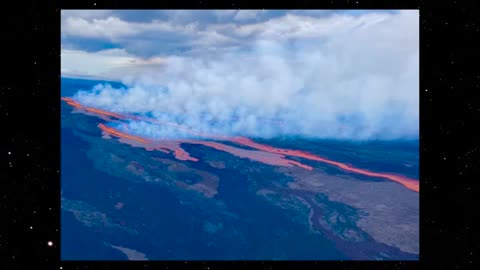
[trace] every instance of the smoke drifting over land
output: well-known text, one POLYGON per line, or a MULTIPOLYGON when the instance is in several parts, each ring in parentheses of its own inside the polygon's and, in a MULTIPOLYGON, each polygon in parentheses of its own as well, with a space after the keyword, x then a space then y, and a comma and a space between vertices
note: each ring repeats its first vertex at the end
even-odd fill
MULTIPOLYGON (((164 57, 165 64, 140 75, 131 76, 125 75, 122 81, 128 87, 116 89, 108 85, 98 85, 90 91, 80 91, 73 97, 84 105, 118 113, 144 114, 162 121, 178 123, 198 132, 223 135, 240 135, 266 138, 285 135, 356 140, 418 138, 419 96, 418 12, 401 12, 397 14, 377 16, 375 20, 365 20, 351 28, 341 27, 335 32, 336 23, 331 24, 332 29, 321 30, 311 29, 321 34, 309 35, 304 29, 296 34, 263 32, 254 39, 249 38, 249 44, 211 53, 196 53, 164 57), (280 38, 282 34, 289 37, 280 38)), ((138 135, 161 138, 168 137, 189 136, 179 129, 146 122, 131 120, 127 129, 138 135)))

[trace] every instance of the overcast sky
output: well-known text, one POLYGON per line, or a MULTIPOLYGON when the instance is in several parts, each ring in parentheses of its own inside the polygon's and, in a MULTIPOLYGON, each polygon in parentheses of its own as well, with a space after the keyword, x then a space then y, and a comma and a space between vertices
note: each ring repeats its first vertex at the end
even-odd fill
MULTIPOLYGON (((145 113, 167 118, 188 110, 193 116, 180 120, 201 130, 226 133, 265 136, 289 134, 330 138, 365 139, 384 138, 388 139, 418 136, 419 14, 417 10, 403 11, 275 11, 261 10, 183 11, 115 11, 89 10, 83 11, 63 10, 61 19, 62 77, 97 78, 124 82, 129 89, 113 89, 108 86, 99 86, 94 90, 77 93, 76 98, 90 105, 120 112, 145 113), (286 122, 288 126, 281 129, 261 125, 259 118, 276 118, 286 122), (241 117, 242 121, 217 126, 207 125, 203 117, 213 120, 225 120, 232 116, 241 117)), ((142 123, 131 123, 138 133, 152 135, 166 133, 142 123)))

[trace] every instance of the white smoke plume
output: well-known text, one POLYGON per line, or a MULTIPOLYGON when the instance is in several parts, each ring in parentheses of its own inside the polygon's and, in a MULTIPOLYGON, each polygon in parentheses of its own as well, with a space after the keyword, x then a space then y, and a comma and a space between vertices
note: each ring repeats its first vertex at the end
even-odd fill
MULTIPOLYGON (((296 32, 287 27, 266 30, 258 33, 251 29, 240 29, 237 33, 255 32, 255 38, 250 37, 247 45, 237 46, 232 49, 202 54, 197 51, 191 54, 164 57, 165 64, 140 75, 124 76, 122 81, 128 88, 115 89, 108 85, 98 85, 90 91, 80 91, 73 97, 82 104, 115 112, 143 114, 162 120, 178 123, 189 127, 196 131, 224 135, 241 135, 257 137, 296 136, 357 140, 418 138, 419 120, 419 63, 418 12, 404 12, 373 17, 338 17, 336 24, 332 18, 331 28, 318 29, 309 27, 323 25, 308 24, 296 32)), ((143 122, 130 122, 129 131, 144 136, 164 138, 188 135, 174 128, 143 122)), ((290 16, 287 21, 301 16, 290 16)))

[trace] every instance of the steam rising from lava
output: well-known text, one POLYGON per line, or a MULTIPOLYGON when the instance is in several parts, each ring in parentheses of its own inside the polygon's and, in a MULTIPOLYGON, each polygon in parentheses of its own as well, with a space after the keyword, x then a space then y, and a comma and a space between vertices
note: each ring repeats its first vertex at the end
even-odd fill
MULTIPOLYGON (((214 54, 208 53, 166 57, 164 68, 152 70, 139 76, 123 78, 126 88, 113 88, 109 85, 101 84, 88 91, 80 91, 73 98, 86 106, 105 110, 115 113, 126 113, 149 116, 161 121, 177 123, 196 131, 227 136, 272 137, 288 135, 321 138, 348 139, 353 140, 418 138, 419 93, 418 15, 401 13, 400 17, 393 17, 379 23, 357 27, 351 31, 342 31, 322 38, 310 37, 299 39, 258 39, 252 44, 214 54)), ((179 130, 133 120, 128 129, 136 135, 159 137, 179 137, 179 130)))
MULTIPOLYGON (((163 125, 168 125, 184 132, 188 131, 195 136, 216 140, 233 142, 233 143, 250 147, 257 150, 253 151, 234 147, 217 142, 206 140, 190 140, 168 139, 164 138, 151 140, 151 139, 133 135, 121 131, 101 123, 97 125, 103 132, 105 138, 112 136, 119 138, 120 141, 136 146, 143 147, 148 150, 157 150, 168 154, 172 150, 174 155, 179 160, 199 161, 181 147, 181 143, 198 144, 213 148, 218 150, 227 152, 242 158, 246 158, 268 164, 280 166, 297 166, 309 170, 314 169, 310 166, 296 161, 286 159, 286 156, 294 156, 326 163, 342 169, 343 170, 373 177, 378 177, 387 179, 397 182, 414 191, 419 192, 419 184, 418 180, 412 179, 399 175, 388 173, 380 173, 353 167, 347 164, 330 160, 302 151, 277 148, 262 144, 257 143, 245 137, 233 137, 217 136, 204 133, 196 133, 185 127, 174 123, 159 121, 145 117, 139 117, 134 115, 124 114, 122 115, 84 106, 70 98, 65 97, 61 99, 77 110, 84 113, 93 115, 108 121, 114 121, 131 119, 147 121, 152 124, 163 125)), ((125 130, 130 128, 123 123, 118 126, 125 130)))

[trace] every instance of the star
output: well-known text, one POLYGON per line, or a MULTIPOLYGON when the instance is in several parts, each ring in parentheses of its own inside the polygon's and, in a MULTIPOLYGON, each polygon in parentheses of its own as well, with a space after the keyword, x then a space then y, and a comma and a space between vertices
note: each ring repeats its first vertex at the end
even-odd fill
POLYGON ((47 245, 48 243, 48 246, 51 246, 49 247, 53 246, 53 242, 52 241, 48 241, 47 245))
POLYGON ((9 150, 8 155, 11 155, 11 152, 9 150))

